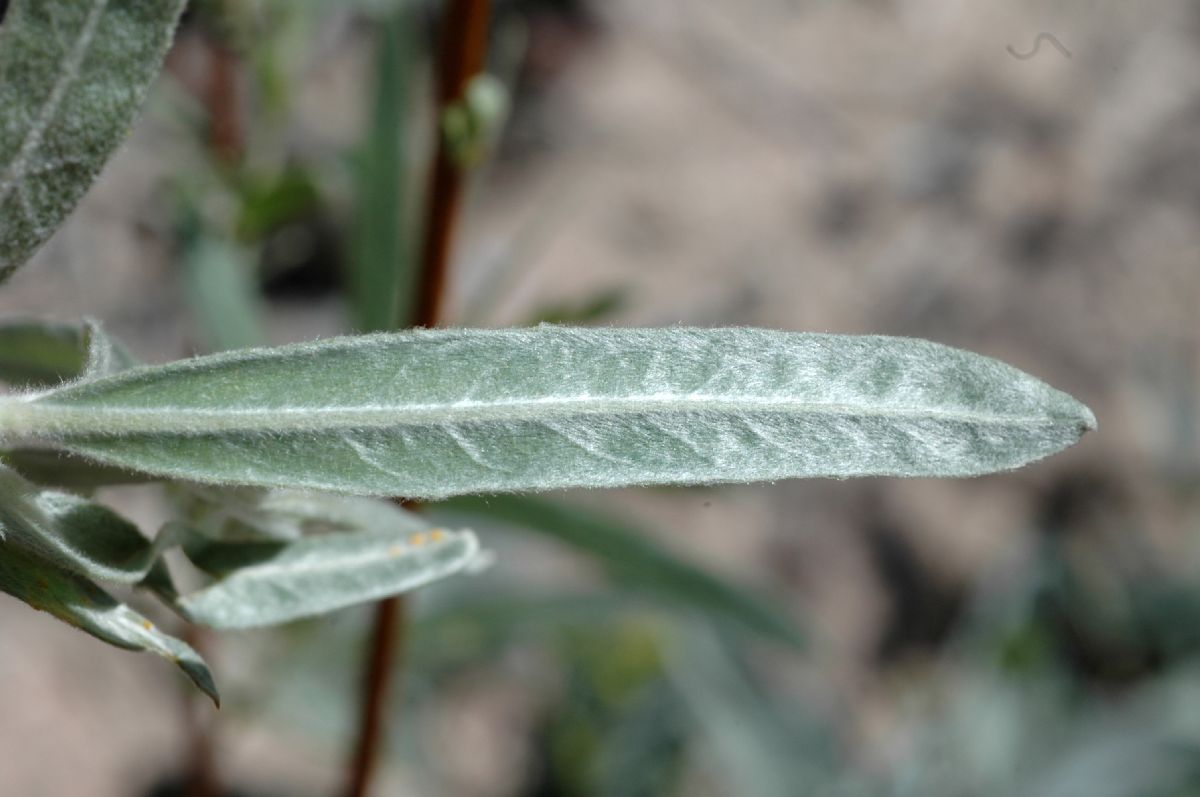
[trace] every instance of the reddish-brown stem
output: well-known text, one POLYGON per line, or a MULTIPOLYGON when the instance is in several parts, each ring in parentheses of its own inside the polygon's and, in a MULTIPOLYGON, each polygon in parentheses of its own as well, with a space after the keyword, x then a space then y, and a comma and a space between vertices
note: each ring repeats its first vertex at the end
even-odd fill
POLYGON ((403 661, 404 653, 403 646, 407 636, 407 606, 402 596, 381 601, 377 606, 364 678, 363 698, 361 707, 360 734, 350 765, 349 779, 345 793, 351 797, 361 797, 367 794, 375 771, 383 739, 389 695, 397 663, 403 661))
POLYGON ((209 148, 215 159, 225 166, 236 164, 240 160, 244 146, 244 141, 239 104, 238 87, 239 57, 229 46, 220 41, 208 40, 209 67, 207 84, 204 90, 204 103, 209 113, 209 148))
MULTIPOLYGON (((358 741, 353 755, 346 792, 347 797, 367 796, 383 744, 389 693, 403 660, 407 628, 407 603, 400 597, 382 601, 377 608, 366 670, 358 741)), ((431 327, 440 323, 453 240, 467 177, 462 167, 456 164, 444 136, 438 135, 430 185, 413 322, 416 326, 431 327)), ((491 0, 449 0, 445 13, 437 76, 438 122, 444 109, 462 100, 469 82, 484 69, 491 0)))
MULTIPOLYGON (((433 326, 439 323, 452 247, 465 185, 465 171, 453 158, 447 138, 439 135, 428 197, 428 214, 421 254, 421 266, 413 324, 417 326, 433 326)), ((490 0, 450 0, 445 16, 438 74, 438 119, 445 108, 463 100, 468 85, 485 67, 490 0)))

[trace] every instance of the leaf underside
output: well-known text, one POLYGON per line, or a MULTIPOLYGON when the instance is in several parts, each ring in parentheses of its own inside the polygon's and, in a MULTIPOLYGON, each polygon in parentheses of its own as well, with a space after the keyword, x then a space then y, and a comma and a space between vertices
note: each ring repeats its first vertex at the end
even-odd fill
POLYGON ((0 589, 37 609, 45 611, 97 638, 121 648, 137 651, 149 651, 173 661, 206 694, 219 704, 219 696, 210 671, 198 654, 185 643, 160 631, 148 619, 122 603, 84 577, 60 568, 11 543, 0 543, 0 589))
POLYGON ((126 134, 169 45, 185 0, 13 0, 0 30, 0 216, 0 282, 7 278, 53 233, 77 203, 126 134))
POLYGON ((404 538, 390 531, 319 535, 289 542, 231 543, 207 542, 188 547, 188 555, 198 567, 221 577, 211 586, 180 599, 177 604, 185 617, 216 629, 238 629, 277 624, 321 614, 408 591, 464 570, 474 562, 480 549, 476 538, 471 532, 433 529, 404 538))
POLYGON ((38 489, 7 467, 0 465, 0 538, 28 550, 58 566, 94 579, 135 585, 145 577, 169 541, 166 537, 153 544, 142 536, 135 526, 106 507, 71 494, 38 489))
POLYGON ((545 326, 510 330, 432 330, 358 337, 216 355, 86 381, 0 405, 0 431, 133 470, 202 482, 287 487, 432 499, 470 493, 657 484, 740 482, 798 477, 905 476, 967 476, 1012 469, 1069 446, 1096 423, 1089 410, 1074 399, 999 361, 921 340, 791 333, 754 329, 583 329, 545 326))

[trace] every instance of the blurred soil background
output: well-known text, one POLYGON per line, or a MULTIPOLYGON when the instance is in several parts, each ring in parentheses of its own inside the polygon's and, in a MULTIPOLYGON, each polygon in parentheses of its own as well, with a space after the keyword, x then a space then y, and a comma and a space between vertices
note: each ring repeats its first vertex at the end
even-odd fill
MULTIPOLYGON (((735 643, 780 731, 757 737, 743 699, 694 701, 694 660, 654 641, 674 633, 639 618, 570 621, 547 636, 512 636, 473 661, 418 656, 382 794, 496 795, 645 794, 1183 795, 1200 793, 1200 504, 1200 5, 1193 1, 791 0, 501 2, 493 38, 493 70, 515 88, 513 117, 473 192, 452 280, 451 323, 498 326, 549 318, 624 325, 735 325, 920 336, 1002 358, 1077 396, 1094 409, 1101 427, 1071 451, 1017 473, 963 481, 818 481, 717 489, 596 492, 569 496, 570 502, 631 516, 668 548, 782 605, 811 638, 803 653, 735 643), (665 678, 667 708, 637 714, 671 721, 640 736, 627 703, 595 686, 611 676, 588 671, 613 657, 619 695, 665 678), (613 765, 613 737, 639 738, 648 763, 613 765), (580 694, 604 697, 589 715, 580 694)), ((66 228, 0 292, 2 315, 99 319, 144 360, 160 362, 210 348, 180 247, 180 194, 206 219, 229 217, 203 148, 203 89, 213 56, 203 24, 187 25, 141 123, 66 228)), ((361 10, 306 2, 290 34, 277 36, 289 100, 271 116, 246 58, 232 45, 248 160, 276 178, 294 161, 309 169, 304 186, 276 192, 297 201, 258 228, 253 269, 266 337, 277 344, 349 330, 343 275, 353 217, 346 159, 366 134, 377 26, 361 10)), ((181 768, 185 746, 175 674, 155 659, 115 651, 6 599, 0 602, 0 795, 142 795, 181 768)), ((213 654, 228 693, 218 741, 225 779, 255 794, 328 795, 340 781, 366 614, 353 612, 274 635, 231 635, 213 654)), ((593 565, 544 541, 497 532, 497 581, 541 588, 551 607, 556 588, 604 581, 593 565)), ((163 509, 156 491, 130 488, 106 493, 152 530, 163 509)), ((405 151, 414 184, 422 182, 428 151, 414 144, 405 151)), ((433 24, 420 12, 411 34, 428 48, 433 24)), ((430 120, 415 114, 411 125, 418 144, 430 120)), ((707 642, 689 631, 681 650, 707 642)))

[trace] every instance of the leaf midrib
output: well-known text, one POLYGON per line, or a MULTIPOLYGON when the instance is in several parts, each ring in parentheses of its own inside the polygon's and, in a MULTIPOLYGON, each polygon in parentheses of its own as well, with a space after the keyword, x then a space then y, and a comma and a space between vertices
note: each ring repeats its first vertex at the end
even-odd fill
POLYGON ((246 432, 315 432, 408 426, 431 426, 494 422, 537 422, 589 416, 623 416, 677 414, 719 414, 723 415, 780 414, 884 418, 900 420, 929 419, 957 423, 1002 426, 1087 425, 1087 418, 1067 415, 1019 415, 899 405, 864 405, 796 400, 783 397, 725 397, 691 394, 614 397, 554 397, 482 402, 464 401, 434 404, 375 405, 308 407, 235 407, 208 410, 191 407, 66 406, 47 401, 12 401, 0 403, 0 436, 53 437, 65 434, 112 436, 141 434, 192 435, 246 432))

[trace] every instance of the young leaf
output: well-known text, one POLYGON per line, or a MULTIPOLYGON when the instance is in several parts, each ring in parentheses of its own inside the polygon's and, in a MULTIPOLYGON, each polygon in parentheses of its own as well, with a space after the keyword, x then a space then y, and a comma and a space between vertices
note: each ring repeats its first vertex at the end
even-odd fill
POLYGON ((39 610, 43 610, 101 640, 128 650, 153 652, 176 663, 193 682, 219 706, 219 695, 208 667, 196 652, 185 643, 158 630, 148 619, 115 599, 86 578, 59 568, 31 553, 8 542, 0 542, 0 589, 39 610))
POLYGON ((504 330, 421 330, 221 354, 64 386, 50 392, 0 400, 0 439, 37 441, 134 470, 202 482, 289 487, 431 499, 466 493, 651 484, 708 483, 828 476, 967 476, 1015 468, 1069 446, 1096 423, 1090 411, 1071 397, 995 360, 920 340, 791 333, 754 329, 585 329, 546 327, 504 330))
POLYGON ((393 531, 319 535, 289 542, 225 543, 192 538, 185 550, 198 568, 222 577, 214 585, 178 600, 179 610, 192 621, 220 629, 239 629, 282 623, 396 595, 464 570, 473 563, 479 552, 478 540, 471 532, 434 529, 413 535, 398 534, 393 531))
POLYGON ((135 113, 164 56, 185 0, 13 0, 0 30, 0 103, 5 123, 0 125, 0 282, 5 279, 50 236, 83 195, 109 156, 128 132, 135 113))
POLYGON ((165 534, 153 543, 142 536, 135 526, 104 506, 70 494, 38 489, 9 468, 0 464, 0 538, 29 550, 61 567, 94 579, 133 584, 142 580, 165 548, 173 543, 165 534))
POLYGON ((485 499, 471 497, 454 499, 441 506, 453 513, 463 512, 499 521, 556 540, 593 558, 625 589, 662 600, 679 607, 696 610, 709 617, 721 617, 792 646, 803 647, 803 635, 789 619, 768 604, 688 563, 654 543, 650 537, 606 515, 535 498, 519 496, 499 496, 485 499))

